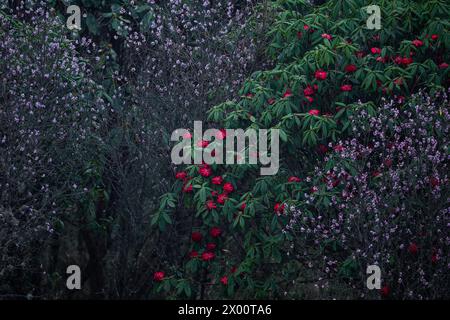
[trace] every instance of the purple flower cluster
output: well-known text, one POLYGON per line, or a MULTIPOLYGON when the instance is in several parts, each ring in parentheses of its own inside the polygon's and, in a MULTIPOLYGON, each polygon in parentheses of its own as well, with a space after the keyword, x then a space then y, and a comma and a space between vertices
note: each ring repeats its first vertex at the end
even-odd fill
POLYGON ((417 298, 445 296, 445 281, 448 277, 448 248, 450 244, 449 227, 449 170, 448 139, 450 118, 447 93, 441 92, 432 97, 422 92, 411 98, 409 104, 401 105, 393 101, 386 101, 379 109, 376 115, 370 115, 362 108, 356 110, 350 120, 352 131, 349 138, 329 146, 332 151, 325 158, 322 168, 317 168, 311 178, 307 179, 313 186, 318 186, 314 192, 305 194, 304 204, 291 208, 291 219, 284 231, 293 234, 301 244, 302 252, 298 254, 309 262, 310 267, 322 270, 326 278, 341 277, 348 278, 355 290, 363 296, 372 294, 365 286, 365 268, 369 265, 377 265, 381 267, 383 283, 389 286, 397 297, 417 298))

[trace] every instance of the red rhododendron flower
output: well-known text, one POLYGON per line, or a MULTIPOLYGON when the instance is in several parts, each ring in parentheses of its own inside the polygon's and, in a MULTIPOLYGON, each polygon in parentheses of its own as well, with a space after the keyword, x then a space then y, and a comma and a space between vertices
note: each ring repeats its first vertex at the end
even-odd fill
POLYGON ((298 31, 297 34, 297 38, 300 39, 301 39, 303 35, 301 31, 298 31))
POLYGON ((354 64, 350 64, 345 67, 345 71, 349 73, 355 72, 357 69, 357 68, 354 64))
POLYGON ((289 176, 288 182, 301 182, 301 179, 295 176, 291 176, 290 178, 289 176))
POLYGON ((320 115, 320 111, 316 109, 313 109, 308 112, 310 115, 318 116, 320 115))
POLYGON ((214 243, 207 243, 206 248, 208 251, 212 251, 216 248, 216 244, 214 243))
POLYGON ((244 211, 246 207, 246 203, 245 202, 241 204, 240 209, 242 211, 244 211))
POLYGON ((313 93, 315 93, 313 88, 312 87, 308 85, 303 91, 303 92, 305 96, 310 96, 315 94, 313 93))
POLYGON ((447 63, 443 62, 444 63, 439 64, 439 68, 441 69, 445 69, 448 68, 449 65, 447 63))
POLYGON ((309 103, 311 103, 315 100, 310 96, 306 96, 305 98, 307 99, 309 103))
POLYGON ((216 227, 212 227, 210 231, 210 235, 214 238, 216 238, 220 236, 222 232, 220 228, 216 227))
POLYGON ((318 90, 318 86, 319 85, 315 84, 313 86, 314 91, 317 91, 318 90))
POLYGON ((431 37, 432 40, 437 40, 439 37, 439 35, 435 34, 434 33, 431 37))
POLYGON ((341 91, 346 92, 348 92, 352 90, 352 85, 348 84, 344 85, 343 85, 340 87, 341 91))
POLYGON ((305 31, 309 30, 310 27, 308 25, 304 25, 303 28, 305 31))
POLYGON ((220 176, 215 176, 217 177, 213 177, 211 181, 213 185, 214 184, 217 185, 221 185, 223 181, 223 178, 220 176))
POLYGON ((206 165, 202 166, 199 170, 200 175, 202 175, 204 177, 209 177, 211 175, 211 171, 212 172, 210 167, 206 165))
POLYGON ((228 278, 227 276, 223 276, 220 280, 221 283, 226 286, 228 283, 228 278))
POLYGON ((202 234, 199 232, 195 232, 197 231, 193 232, 192 233, 191 237, 194 242, 200 242, 202 239, 202 234))
POLYGON ((418 248, 416 244, 414 243, 410 243, 408 247, 408 251, 409 253, 414 255, 417 254, 418 250, 418 248))
POLYGON ((231 183, 227 182, 228 183, 225 183, 223 187, 223 191, 226 193, 231 193, 234 189, 233 185, 231 183))
POLYGON ((212 210, 217 208, 217 206, 213 200, 208 200, 206 203, 206 205, 207 209, 211 211, 212 210))
POLYGON ((189 253, 189 257, 192 259, 197 258, 198 256, 198 252, 194 250, 193 250, 189 253))
POLYGON ((205 148, 209 145, 209 141, 203 140, 199 140, 201 141, 198 141, 197 145, 198 147, 205 148))
POLYGON ((423 46, 424 43, 422 43, 424 42, 418 39, 416 39, 412 41, 412 43, 415 47, 419 47, 423 46))
POLYGON ((217 201, 220 204, 224 204, 227 199, 228 199, 227 194, 220 194, 219 196, 218 194, 217 201))
POLYGON ((320 69, 315 72, 315 78, 318 80, 325 80, 327 77, 327 72, 320 69))
POLYGON ((277 203, 276 203, 274 207, 274 211, 278 214, 282 213, 284 212, 285 204, 277 203))
POLYGON ((183 188, 182 192, 183 191, 185 193, 189 193, 193 191, 193 187, 192 184, 188 184, 190 185, 184 185, 183 188))
POLYGON ((215 197, 218 195, 218 192, 214 190, 212 190, 211 193, 212 196, 215 197))
POLYGON ((404 59, 400 56, 396 56, 394 59, 394 62, 397 64, 402 64, 402 59, 404 59))
POLYGON ((332 39, 332 36, 326 33, 323 33, 321 36, 322 38, 330 40, 332 39))
POLYGON ((292 89, 288 88, 283 95, 283 98, 288 98, 292 96, 293 95, 291 90, 292 89))
POLYGON ((201 256, 201 259, 204 261, 209 261, 215 258, 215 254, 212 252, 206 251, 208 252, 203 252, 201 256))
POLYGON ((379 54, 381 53, 381 49, 376 47, 372 47, 370 50, 372 54, 379 54))
POLYGON ((187 176, 187 173, 184 171, 180 171, 182 172, 177 172, 175 178, 176 176, 176 179, 184 180, 187 176))
POLYGON ((386 285, 384 286, 380 289, 380 293, 383 297, 387 297, 389 295, 390 291, 390 290, 389 286, 386 285))
POLYGON ((155 272, 153 278, 155 281, 160 282, 164 280, 165 274, 164 272, 160 271, 159 272, 155 272))

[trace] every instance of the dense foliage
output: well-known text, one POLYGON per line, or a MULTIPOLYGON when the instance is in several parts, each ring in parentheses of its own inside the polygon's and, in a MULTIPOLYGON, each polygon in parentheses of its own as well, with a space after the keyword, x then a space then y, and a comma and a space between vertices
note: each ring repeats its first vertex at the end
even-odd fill
MULTIPOLYGON (((175 269, 165 266, 171 276, 161 284, 167 293, 191 296, 190 285, 201 296, 206 289, 212 297, 249 297, 268 298, 313 296, 311 285, 321 288, 319 296, 357 296, 371 293, 364 286, 365 265, 374 264, 383 265, 385 287, 383 292, 397 298, 422 297, 445 294, 444 276, 447 263, 441 260, 443 269, 426 275, 421 267, 404 267, 404 253, 393 253, 416 242, 418 230, 410 230, 416 216, 431 208, 436 230, 443 233, 439 240, 430 238, 420 244, 428 256, 441 255, 449 240, 446 234, 447 193, 442 194, 437 208, 430 205, 436 202, 429 187, 420 199, 410 188, 419 181, 426 186, 435 179, 446 185, 447 141, 437 139, 445 134, 446 116, 439 120, 428 114, 400 117, 394 142, 405 148, 403 140, 409 137, 412 123, 424 121, 427 129, 437 121, 443 131, 420 131, 400 154, 385 155, 376 150, 376 159, 346 159, 339 159, 351 167, 343 171, 328 155, 334 149, 348 148, 347 143, 336 145, 341 139, 354 143, 348 151, 385 146, 388 141, 377 141, 379 131, 357 125, 354 119, 362 108, 371 118, 365 120, 386 124, 384 118, 393 116, 387 113, 377 118, 381 111, 398 104, 407 107, 405 99, 421 88, 433 94, 448 87, 448 24, 444 18, 449 6, 439 1, 425 3, 380 1, 376 2, 382 8, 383 26, 380 31, 365 29, 365 14, 363 1, 330 1, 317 9, 298 1, 281 3, 277 18, 270 33, 272 41, 268 51, 277 62, 272 70, 256 72, 243 86, 240 100, 226 102, 211 109, 209 119, 223 128, 276 128, 281 130, 281 170, 276 176, 259 177, 259 169, 249 165, 207 166, 188 166, 183 172, 184 184, 176 183, 174 192, 163 197, 160 210, 153 218, 153 223, 163 230, 178 206, 192 211, 194 233, 201 232, 207 242, 214 242, 214 250, 208 250, 208 243, 194 241, 186 245, 186 258, 184 263, 175 269), (380 179, 374 187, 368 177, 372 176, 385 156, 395 157, 401 167, 392 171, 390 179, 380 179), (415 155, 425 156, 430 163, 403 163, 403 158, 415 155), (350 190, 337 192, 343 172, 356 182, 345 182, 350 190), (295 220, 303 212, 313 225, 301 228, 295 220), (405 222, 383 220, 393 209, 405 222), (397 241, 389 241, 389 234, 400 227, 404 228, 397 241), (211 238, 211 228, 221 228, 220 239, 211 238), (221 283, 227 282, 223 292, 209 289, 221 283), (423 150, 424 145, 433 141, 439 149, 423 150), (348 224, 340 235, 334 235, 340 224, 348 224), (405 198, 392 195, 399 192, 413 192, 405 198), (356 239, 352 237, 356 230, 365 234, 356 239), (420 277, 420 282, 400 284, 420 277), (383 107, 382 98, 393 100, 383 107), (292 208, 294 220, 287 211, 288 207, 292 208), (330 246, 336 253, 330 254, 326 252, 330 246), (417 289, 418 284, 426 286, 426 290, 417 289), (428 157, 437 157, 435 165, 428 157), (375 214, 380 209, 380 216, 364 217, 375 214), (302 228, 313 234, 303 235, 302 228)), ((449 101, 437 99, 434 113, 447 107, 449 101)), ((431 228, 431 216, 427 216, 421 225, 431 228)))
MULTIPOLYGON (((377 0, 369 4, 381 6, 381 30, 368 30, 365 0, 306 1, 302 0, 255 1, 247 0, 196 1, 192 0, 87 0, 65 1, 14 0, 0 3, 0 298, 48 298, 69 297, 162 299, 259 298, 371 298, 418 299, 448 298, 449 194, 448 160, 449 82, 449 5, 444 1, 377 0), (170 161, 170 134, 175 128, 191 127, 194 120, 203 120, 217 129, 280 129, 280 170, 274 176, 260 176, 259 165, 191 165, 175 168, 170 161), (65 286, 66 266, 77 263, 83 271, 82 291, 69 292, 65 286), (69 31, 65 26, 67 4, 78 4, 83 12, 82 31, 69 31), (382 290, 367 290, 366 266, 376 264, 382 269, 382 290)), ((228 137, 222 134, 203 144, 212 147, 228 137)))

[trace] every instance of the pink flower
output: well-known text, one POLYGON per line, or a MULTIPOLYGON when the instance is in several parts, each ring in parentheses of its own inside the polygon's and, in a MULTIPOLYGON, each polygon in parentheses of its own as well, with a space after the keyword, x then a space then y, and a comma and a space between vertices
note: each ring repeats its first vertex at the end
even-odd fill
POLYGON ((318 116, 320 115, 320 111, 316 109, 313 109, 308 112, 309 114, 314 116, 318 116))
POLYGON ((220 228, 216 227, 212 227, 214 228, 211 228, 210 233, 211 237, 216 238, 220 236, 222 232, 220 228))
POLYGON ((444 69, 448 68, 449 65, 447 63, 443 62, 444 63, 439 64, 439 69, 444 69))
POLYGON ((164 272, 160 271, 159 272, 155 272, 153 278, 155 281, 160 282, 164 280, 165 274, 164 272))
POLYGON ((188 174, 184 171, 179 171, 181 172, 177 172, 175 178, 176 176, 176 179, 182 180, 186 179, 187 175, 188 174))
POLYGON ((381 53, 381 49, 376 47, 372 47, 370 50, 372 54, 379 54, 381 53))
POLYGON ((283 98, 288 98, 292 96, 293 95, 291 90, 292 89, 288 88, 283 95, 283 98))
POLYGON ((198 141, 197 145, 198 147, 205 148, 209 145, 209 141, 203 140, 199 140, 201 141, 198 141))
POLYGON ((206 248, 208 251, 212 251, 216 248, 216 244, 214 243, 207 243, 206 248))
POLYGON ((228 182, 224 184, 223 189, 224 193, 228 193, 227 194, 232 192, 234 189, 233 185, 230 183, 228 182))
POLYGON ((323 33, 321 36, 322 38, 330 40, 332 39, 332 36, 326 33, 323 33))
POLYGON ((439 35, 435 34, 434 33, 431 37, 432 40, 437 40, 439 37, 439 35))
POLYGON ((343 85, 340 87, 341 91, 346 92, 348 92, 352 90, 352 85, 348 84, 344 85, 343 85))
POLYGON ((211 184, 217 185, 221 185, 223 181, 223 178, 220 176, 215 176, 217 177, 213 177, 211 181, 213 183, 211 184))
POLYGON ((226 286, 228 283, 228 278, 227 276, 223 276, 220 280, 221 283, 226 286))
POLYGON ((192 250, 189 254, 189 258, 192 259, 197 258, 198 256, 198 252, 194 250, 192 250))
POLYGON ((412 41, 412 43, 415 47, 419 47, 423 46, 423 41, 419 40, 420 39, 416 39, 412 41))
POLYGON ((189 132, 187 132, 183 134, 183 138, 186 139, 191 139, 192 138, 192 134, 189 132))

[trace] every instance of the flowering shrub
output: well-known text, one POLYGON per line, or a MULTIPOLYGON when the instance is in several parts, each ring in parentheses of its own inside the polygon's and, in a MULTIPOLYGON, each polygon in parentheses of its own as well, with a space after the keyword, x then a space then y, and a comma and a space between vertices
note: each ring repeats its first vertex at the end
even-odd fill
MULTIPOLYGON (((352 123, 355 111, 362 108, 370 115, 376 114, 384 97, 402 104, 406 98, 421 88, 429 90, 432 95, 448 86, 448 30, 442 19, 449 8, 442 0, 426 4, 408 1, 394 2, 376 1, 383 11, 383 28, 379 31, 365 29, 366 16, 363 10, 364 1, 348 1, 344 10, 342 1, 330 1, 317 8, 302 2, 275 3, 274 7, 279 13, 270 33, 272 41, 268 51, 278 64, 271 70, 256 72, 242 87, 239 101, 228 101, 211 108, 208 119, 223 128, 280 128, 281 169, 277 176, 259 177, 256 165, 193 165, 183 169, 186 175, 175 184, 173 192, 162 197, 160 208, 153 217, 152 224, 164 230, 180 212, 191 211, 193 228, 205 236, 212 227, 221 227, 222 234, 215 248, 214 257, 207 260, 200 258, 209 249, 198 243, 186 244, 185 263, 180 267, 166 266, 174 275, 156 287, 158 291, 164 290, 168 295, 195 297, 254 297, 275 298, 290 294, 296 297, 311 296, 309 288, 313 285, 324 286, 323 275, 311 272, 309 261, 291 253, 297 248, 291 234, 282 232, 290 219, 285 213, 290 204, 302 211, 301 202, 313 195, 321 195, 324 187, 305 181, 331 151, 330 142, 338 151, 345 146, 334 145, 338 141, 353 136, 352 123), (233 185, 233 192, 225 192, 220 182, 233 185), (306 283, 304 292, 298 292, 296 283, 306 283), (225 288, 220 279, 227 276, 225 288), (190 255, 193 250, 200 255, 190 255)), ((383 290, 397 297, 406 297, 412 289, 412 297, 427 297, 443 294, 440 287, 435 292, 418 290, 418 282, 408 283, 406 294, 389 282, 398 281, 394 274, 403 268, 398 265, 390 270, 386 267, 386 281, 390 287, 383 290)), ((345 267, 333 260, 334 265, 347 279, 360 274, 353 260, 345 260, 345 267)), ((366 286, 362 282, 356 291, 354 284, 333 278, 334 284, 344 286, 348 296, 357 296, 366 286)), ((315 261, 328 263, 329 257, 317 249, 325 243, 321 240, 309 243, 316 252, 315 261)), ((381 263, 383 258, 374 246, 366 262, 381 263)), ((318 211, 319 204, 338 204, 340 199, 320 196, 321 203, 313 203, 318 211)), ((411 242, 419 247, 416 230, 411 230, 409 239, 401 238, 405 246, 411 242)), ((336 249, 337 253, 346 256, 368 254, 363 246, 359 253, 336 249)), ((444 212, 437 211, 434 225, 438 230, 444 212)), ((396 202, 392 199, 393 208, 402 208, 399 197, 396 202)), ((444 180, 445 167, 440 167, 439 173, 444 180)), ((442 250, 444 237, 440 237, 441 246, 436 246, 436 250, 442 250)), ((425 170, 412 164, 410 170, 425 170)), ((365 205, 371 204, 358 193, 365 205)), ((370 221, 370 225, 375 229, 377 221, 370 221)), ((426 175, 438 174, 427 169, 426 175)), ((420 173, 424 183, 429 180, 420 173)), ((309 247, 299 249, 309 253, 309 247)), ((391 190, 391 185, 385 185, 386 190, 391 190)), ((438 106, 445 108, 445 103, 438 106)))
MULTIPOLYGON (((37 261, 43 245, 55 231, 61 227, 63 214, 68 212, 71 203, 87 191, 82 189, 80 172, 97 151, 90 149, 90 137, 101 132, 105 122, 104 115, 108 109, 102 97, 102 88, 95 83, 91 68, 75 49, 76 45, 61 33, 61 22, 50 17, 45 10, 33 11, 27 25, 14 17, 0 12, 0 72, 2 80, 0 84, 0 239, 0 291, 8 291, 17 279, 22 279, 20 293, 35 294, 24 279, 37 279, 44 274, 43 265, 37 261)), ((94 50, 88 41, 80 41, 80 50, 94 50)))
POLYGON ((365 272, 368 265, 379 265, 382 271, 382 285, 389 293, 381 292, 385 297, 418 299, 443 297, 448 295, 446 285, 448 278, 448 248, 450 239, 447 232, 449 220, 448 133, 449 114, 447 93, 432 98, 420 92, 406 104, 400 104, 392 100, 383 104, 374 115, 361 108, 350 119, 352 137, 329 145, 330 151, 312 175, 305 179, 306 186, 317 186, 317 192, 304 193, 304 198, 293 206, 288 215, 290 220, 284 231, 293 235, 295 245, 292 253, 307 261, 308 267, 323 271, 322 277, 327 279, 323 285, 329 285, 328 280, 338 277, 351 284, 355 292, 364 297, 368 292, 363 285, 367 276, 365 272))

